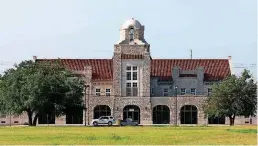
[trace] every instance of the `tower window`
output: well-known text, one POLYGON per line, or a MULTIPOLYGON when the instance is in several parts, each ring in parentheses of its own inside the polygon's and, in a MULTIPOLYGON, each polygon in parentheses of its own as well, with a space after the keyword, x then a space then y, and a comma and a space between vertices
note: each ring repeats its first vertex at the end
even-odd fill
POLYGON ((127 66, 126 69, 126 96, 138 96, 138 70, 137 66, 127 66))
POLYGON ((133 41, 134 39, 134 29, 132 27, 130 30, 130 41, 133 41))

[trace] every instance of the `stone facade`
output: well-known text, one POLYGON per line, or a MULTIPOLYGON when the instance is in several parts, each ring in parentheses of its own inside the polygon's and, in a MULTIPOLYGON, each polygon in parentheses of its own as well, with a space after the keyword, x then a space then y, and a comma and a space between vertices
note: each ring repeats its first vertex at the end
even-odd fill
MULTIPOLYGON (((166 68, 162 67, 172 61, 166 61, 160 60, 156 62, 162 62, 164 63, 156 65, 156 68, 153 67, 152 60, 150 53, 150 46, 144 38, 144 31, 145 27, 136 20, 130 19, 124 23, 120 29, 120 36, 119 40, 114 46, 114 51, 112 59, 112 79, 106 80, 94 80, 96 69, 95 67, 88 64, 84 66, 83 70, 73 70, 75 74, 79 74, 84 75, 83 79, 85 82, 86 90, 83 98, 87 111, 83 110, 80 122, 74 123, 75 124, 89 124, 96 115, 96 107, 101 106, 106 107, 105 111, 98 111, 97 115, 112 116, 116 119, 125 119, 126 116, 132 116, 141 124, 151 124, 164 121, 168 120, 166 124, 182 124, 183 121, 188 119, 182 119, 183 109, 187 106, 192 108, 184 115, 188 116, 190 110, 196 109, 196 116, 191 116, 190 120, 195 121, 189 124, 208 124, 208 119, 204 118, 204 114, 202 110, 202 102, 207 97, 209 89, 211 89, 212 85, 220 80, 205 80, 205 66, 201 65, 197 66, 193 69, 182 69, 182 66, 175 66, 166 68), (128 81, 127 66, 133 67, 137 67, 136 72, 136 80, 128 81), (128 96, 127 83, 137 83, 137 93, 133 96, 128 96), (167 107, 168 111, 162 111, 165 115, 159 115, 161 111, 154 111, 159 107, 167 107), (124 109, 130 105, 136 107, 133 111, 128 111, 124 109), (168 79, 162 79, 162 76, 168 76, 168 79), (157 75, 157 72, 162 72, 162 69, 164 73, 157 75), (168 75, 164 71, 172 73, 168 75), (183 88, 185 91, 184 95, 182 94, 183 88), (155 112, 156 117, 153 116, 155 112)), ((0 116, 0 124, 22 124, 28 121, 26 114, 19 117, 0 116)), ((66 120, 67 120, 66 116, 62 116, 55 119, 55 124, 67 124, 66 120)), ((245 124, 248 119, 241 117, 236 117, 236 124, 245 124)), ((256 118, 252 117, 252 123, 256 123, 256 118)), ((191 59, 187 64, 187 66, 191 66, 191 59)), ((227 117, 225 123, 229 123, 227 117)), ((35 61, 37 59, 33 57, 35 61)))

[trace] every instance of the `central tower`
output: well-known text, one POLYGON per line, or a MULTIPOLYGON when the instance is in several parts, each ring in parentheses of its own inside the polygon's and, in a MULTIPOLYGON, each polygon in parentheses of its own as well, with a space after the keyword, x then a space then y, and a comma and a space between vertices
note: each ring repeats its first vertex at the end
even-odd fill
POLYGON ((150 45, 144 40, 144 26, 138 21, 132 18, 131 18, 122 25, 120 29, 120 38, 118 42, 114 45, 113 66, 113 92, 115 96, 140 97, 150 97, 150 68, 151 62, 150 49, 149 51, 150 45))

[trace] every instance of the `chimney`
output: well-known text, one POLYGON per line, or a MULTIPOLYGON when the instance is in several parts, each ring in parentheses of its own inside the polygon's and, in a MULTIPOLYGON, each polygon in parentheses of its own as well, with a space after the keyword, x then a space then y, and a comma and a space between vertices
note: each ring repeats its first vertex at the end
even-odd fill
POLYGON ((37 56, 33 56, 34 63, 37 59, 37 56))
POLYGON ((231 74, 232 76, 234 74, 233 70, 232 61, 232 56, 228 56, 228 60, 231 74))

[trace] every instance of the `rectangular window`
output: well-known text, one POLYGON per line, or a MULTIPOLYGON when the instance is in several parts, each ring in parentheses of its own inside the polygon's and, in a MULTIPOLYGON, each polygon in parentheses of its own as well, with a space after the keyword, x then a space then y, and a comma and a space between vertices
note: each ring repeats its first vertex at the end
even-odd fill
POLYGON ((186 93, 186 89, 185 88, 181 88, 180 93, 181 95, 185 95, 186 93))
POLYGON ((126 96, 131 96, 131 83, 127 83, 126 86, 126 96))
POLYGON ((127 66, 126 70, 129 71, 131 71, 131 66, 127 66))
POLYGON ((212 88, 208 88, 208 95, 211 95, 212 93, 212 88))
POLYGON ((138 95, 138 88, 137 87, 133 87, 133 95, 134 97, 138 95))
POLYGON ((95 91, 95 94, 98 96, 100 96, 100 91, 101 91, 98 87, 95 91))
POLYGON ((126 80, 131 80, 131 72, 127 72, 126 75, 126 80))
POLYGON ((110 96, 111 94, 111 90, 110 89, 106 89, 106 96, 110 96))
POLYGON ((127 83, 127 86, 125 87, 130 88, 131 87, 131 83, 127 83))
POLYGON ((131 96, 131 88, 126 88, 126 96, 131 96))
POLYGON ((191 88, 191 95, 196 95, 196 89, 195 88, 191 88))
POLYGON ((133 72, 133 80, 137 80, 137 72, 133 72))
POLYGON ((132 88, 133 94, 133 96, 137 96, 138 94, 138 90, 137 83, 133 83, 133 88, 132 86, 133 90, 132 88))
POLYGON ((168 96, 168 88, 164 88, 163 91, 163 96, 168 96))
POLYGON ((133 87, 137 87, 137 83, 133 83, 133 87))
POLYGON ((137 70, 138 70, 137 66, 127 66, 126 69, 126 83, 127 81, 126 86, 126 96, 138 96, 138 87, 137 82, 138 78, 138 74, 137 70))

